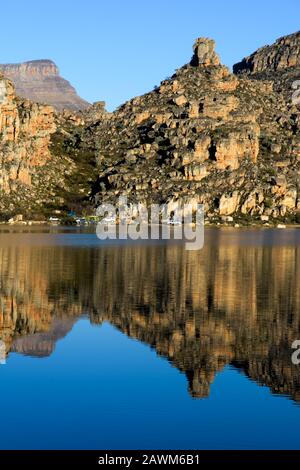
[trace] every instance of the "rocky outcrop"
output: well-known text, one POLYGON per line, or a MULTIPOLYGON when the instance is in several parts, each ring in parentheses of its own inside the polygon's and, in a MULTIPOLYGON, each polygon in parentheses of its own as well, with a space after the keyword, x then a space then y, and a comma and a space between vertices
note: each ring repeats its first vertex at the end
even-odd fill
POLYGON ((284 96, 290 119, 295 119, 295 129, 299 131, 298 121, 299 117, 298 112, 300 108, 300 83, 299 79, 300 75, 300 32, 278 39, 273 45, 264 47, 255 52, 251 55, 233 66, 233 72, 239 76, 245 76, 250 79, 262 81, 266 83, 268 81, 274 91, 284 96))
POLYGON ((288 68, 300 66, 300 32, 279 38, 273 45, 263 47, 249 56, 245 58, 240 62, 234 65, 233 69, 234 73, 255 73, 267 71, 277 71, 288 68))
MULTIPOLYGON (((107 111, 105 107, 106 105, 105 101, 98 101, 96 102, 95 102, 85 110, 80 113, 79 115, 83 121, 83 123, 87 126, 91 125, 92 126, 99 122, 110 118, 111 114, 107 111)), ((78 112, 77 115, 78 117, 78 112)))
POLYGON ((195 66, 203 66, 216 65, 220 65, 220 60, 218 56, 215 51, 215 41, 211 39, 207 38, 198 38, 195 42, 193 49, 194 50, 194 54, 192 58, 191 64, 195 66))
POLYGON ((68 109, 79 111, 87 108, 90 104, 78 96, 75 90, 68 81, 60 76, 58 68, 55 63, 49 60, 36 60, 17 64, 0 64, 0 71, 15 84, 16 91, 19 96, 39 103, 51 105, 57 110, 68 109))
POLYGON ((193 58, 190 63, 177 70, 173 76, 161 82, 160 86, 151 92, 128 101, 113 113, 87 124, 83 134, 84 146, 95 148, 99 174, 96 189, 95 201, 113 201, 121 194, 140 202, 164 202, 180 198, 192 199, 204 204, 207 220, 215 221, 228 214, 240 219, 250 216, 254 219, 263 217, 278 220, 283 217, 294 221, 300 205, 299 183, 300 167, 300 115, 296 108, 288 105, 283 91, 274 88, 271 81, 237 77, 221 64, 214 48, 214 41, 206 38, 200 38, 195 41, 193 58), (285 176, 287 184, 284 192, 275 191, 274 178, 285 176))
POLYGON ((74 206, 82 203, 89 193, 95 177, 94 168, 94 154, 90 154, 86 151, 82 153, 81 149, 75 146, 83 119, 71 113, 72 117, 63 115, 58 117, 51 106, 36 103, 16 97, 15 89, 11 81, 0 75, 0 220, 6 220, 16 214, 23 214, 26 218, 30 217, 42 219, 51 215, 52 211, 63 209, 64 213, 74 206))
POLYGON ((54 110, 49 106, 45 106, 16 98, 14 89, 11 82, 0 75, 0 173, 1 207, 3 204, 3 197, 8 196, 12 193, 16 194, 20 187, 30 188, 32 181, 32 175, 36 167, 44 165, 51 157, 49 148, 51 135, 56 129, 54 118, 54 110))

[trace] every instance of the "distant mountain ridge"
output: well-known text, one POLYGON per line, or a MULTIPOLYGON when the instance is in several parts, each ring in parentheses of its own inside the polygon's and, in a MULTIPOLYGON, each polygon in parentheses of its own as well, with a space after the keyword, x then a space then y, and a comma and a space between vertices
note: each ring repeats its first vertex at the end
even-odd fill
MULTIPOLYGON (((291 102, 295 96, 294 104, 299 104, 298 93, 300 74, 300 30, 298 32, 279 38, 274 44, 262 47, 238 63, 233 66, 233 71, 237 76, 247 78, 251 80, 272 82, 274 91, 283 94, 288 105, 291 105, 291 102)), ((299 109, 293 109, 294 116, 299 114, 299 109)))
POLYGON ((238 74, 242 73, 246 73, 273 72, 293 67, 300 67, 300 31, 277 39, 274 44, 265 46, 260 48, 249 56, 244 58, 242 61, 233 66, 233 71, 238 74))
POLYGON ((29 99, 36 102, 51 105, 57 110, 68 109, 78 111, 86 109, 90 104, 79 96, 73 86, 66 80, 60 76, 58 66, 51 60, 42 59, 44 60, 34 60, 21 63, 4 64, 0 64, 0 71, 14 83, 18 95, 23 98, 29 99))

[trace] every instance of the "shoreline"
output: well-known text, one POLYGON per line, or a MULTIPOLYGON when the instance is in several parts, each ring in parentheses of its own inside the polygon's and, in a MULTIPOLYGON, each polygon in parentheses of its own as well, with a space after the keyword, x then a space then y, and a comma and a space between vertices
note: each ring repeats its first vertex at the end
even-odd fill
MULTIPOLYGON (((205 221, 204 228, 219 228, 234 229, 238 230, 243 229, 276 229, 280 230, 289 229, 300 229, 300 224, 293 224, 289 223, 279 222, 275 224, 271 223, 266 224, 260 223, 250 223, 244 224, 236 222, 236 223, 221 222, 215 223, 205 221)), ((16 222, 11 223, 5 222, 0 222, 0 227, 7 228, 37 227, 52 228, 76 229, 89 228, 96 227, 97 224, 84 224, 80 225, 72 224, 54 224, 48 221, 32 221, 28 221, 16 222)), ((170 228, 174 228, 174 226, 170 225, 170 228)), ((195 227, 194 222, 191 226, 195 227)), ((159 226, 166 225, 164 224, 159 224, 159 226)))

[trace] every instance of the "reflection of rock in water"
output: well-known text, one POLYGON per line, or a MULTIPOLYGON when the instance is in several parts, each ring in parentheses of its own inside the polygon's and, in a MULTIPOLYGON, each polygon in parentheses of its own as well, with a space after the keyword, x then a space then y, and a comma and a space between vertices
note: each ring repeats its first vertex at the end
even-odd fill
POLYGON ((254 232, 253 239, 246 243, 243 232, 238 236, 225 231, 212 232, 201 252, 186 252, 182 246, 121 246, 96 248, 7 246, 0 249, 1 302, 0 319, 0 338, 6 343, 6 350, 41 356, 50 354, 57 339, 63 337, 82 313, 88 313, 92 322, 97 323, 108 320, 127 335, 150 345, 187 376, 191 395, 195 397, 207 397, 216 373, 227 364, 231 364, 259 383, 267 385, 273 392, 288 395, 300 402, 300 379, 297 367, 291 363, 291 344, 300 335, 300 243, 270 244, 272 232, 254 232), (259 246, 252 242, 257 237, 261 238, 259 246))
POLYGON ((16 337, 11 346, 11 352, 15 352, 37 357, 42 357, 49 356, 54 351, 56 342, 66 336, 72 328, 76 320, 75 318, 54 318, 47 332, 40 332, 23 336, 16 337))

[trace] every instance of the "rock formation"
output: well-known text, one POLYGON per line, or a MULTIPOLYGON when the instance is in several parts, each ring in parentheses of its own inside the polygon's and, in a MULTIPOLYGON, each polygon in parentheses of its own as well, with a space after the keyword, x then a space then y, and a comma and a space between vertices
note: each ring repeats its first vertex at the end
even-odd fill
POLYGON ((75 89, 71 86, 69 82, 60 76, 58 68, 55 63, 49 60, 35 60, 17 64, 0 64, 0 71, 8 78, 12 80, 16 88, 16 91, 19 96, 39 103, 51 105, 57 110, 61 110, 65 108, 77 111, 82 110, 88 107, 90 104, 78 96, 75 89))
MULTIPOLYGON (((106 113, 103 102, 96 103, 80 113, 68 110, 53 117, 51 108, 15 98, 12 84, 7 80, 0 85, 0 127, 0 149, 2 157, 2 193, 6 198, 1 200, 0 212, 5 207, 26 214, 59 209, 65 213, 84 204, 95 206, 103 201, 114 202, 121 195, 125 195, 134 202, 161 203, 183 199, 204 205, 207 221, 214 223, 230 223, 245 223, 256 220, 261 223, 300 222, 300 102, 295 101, 300 68, 298 63, 300 35, 296 33, 258 51, 236 68, 233 75, 220 61, 214 49, 214 40, 199 37, 195 42, 191 61, 149 93, 126 102, 113 113, 106 113), (22 146, 22 153, 11 149, 12 145, 22 146), (22 183, 15 188, 15 179, 22 183)), ((51 62, 38 73, 56 78, 56 68, 51 62)))
POLYGON ((300 32, 278 39, 273 45, 264 47, 255 52, 250 56, 242 60, 241 62, 234 65, 233 70, 238 76, 242 76, 252 80, 267 81, 271 84, 274 91, 284 97, 288 113, 287 118, 295 120, 294 131, 295 135, 299 129, 300 90, 300 32))
POLYGON ((207 38, 198 38, 195 42, 193 49, 194 50, 194 54, 191 61, 191 65, 197 66, 220 65, 220 60, 218 56, 215 51, 215 41, 211 39, 207 38))
MULTIPOLYGON (((300 206, 299 181, 300 161, 300 110, 289 104, 282 90, 275 89, 271 81, 237 77, 221 64, 214 50, 214 41, 206 38, 200 38, 195 41, 193 58, 190 63, 181 68, 170 78, 165 80, 153 91, 127 102, 109 116, 86 126, 83 135, 86 145, 96 148, 99 175, 96 201, 113 200, 123 193, 135 201, 150 202, 163 202, 184 198, 204 204, 207 219, 214 221, 229 215, 241 220, 250 216, 254 219, 295 220, 300 206), (277 184, 281 177, 286 181, 284 187, 277 184)), ((296 35, 293 44, 299 43, 299 35, 296 35)), ((289 55, 288 63, 295 63, 289 55)))
POLYGON ((272 72, 297 66, 300 66, 300 30, 299 32, 279 38, 273 45, 263 47, 233 66, 234 73, 239 73, 243 72, 248 73, 256 73, 266 71, 272 72))
POLYGON ((77 199, 81 201, 89 194, 91 185, 95 178, 93 167, 94 159, 86 151, 83 156, 79 147, 74 148, 82 119, 74 122, 69 119, 63 118, 63 146, 60 132, 62 120, 58 118, 51 106, 35 103, 17 97, 12 82, 0 74, 0 217, 3 221, 16 214, 22 214, 28 217, 42 217, 51 215, 52 210, 63 208, 70 208, 69 202, 76 205, 77 199), (78 181, 79 174, 82 180, 78 181))
POLYGON ((51 107, 38 104, 16 98, 14 88, 11 82, 0 75, 0 174, 1 208, 4 209, 6 200, 13 196, 17 205, 22 192, 28 190, 32 183, 32 177, 36 168, 45 164, 51 157, 49 148, 51 135, 56 129, 54 118, 54 111, 51 107))

